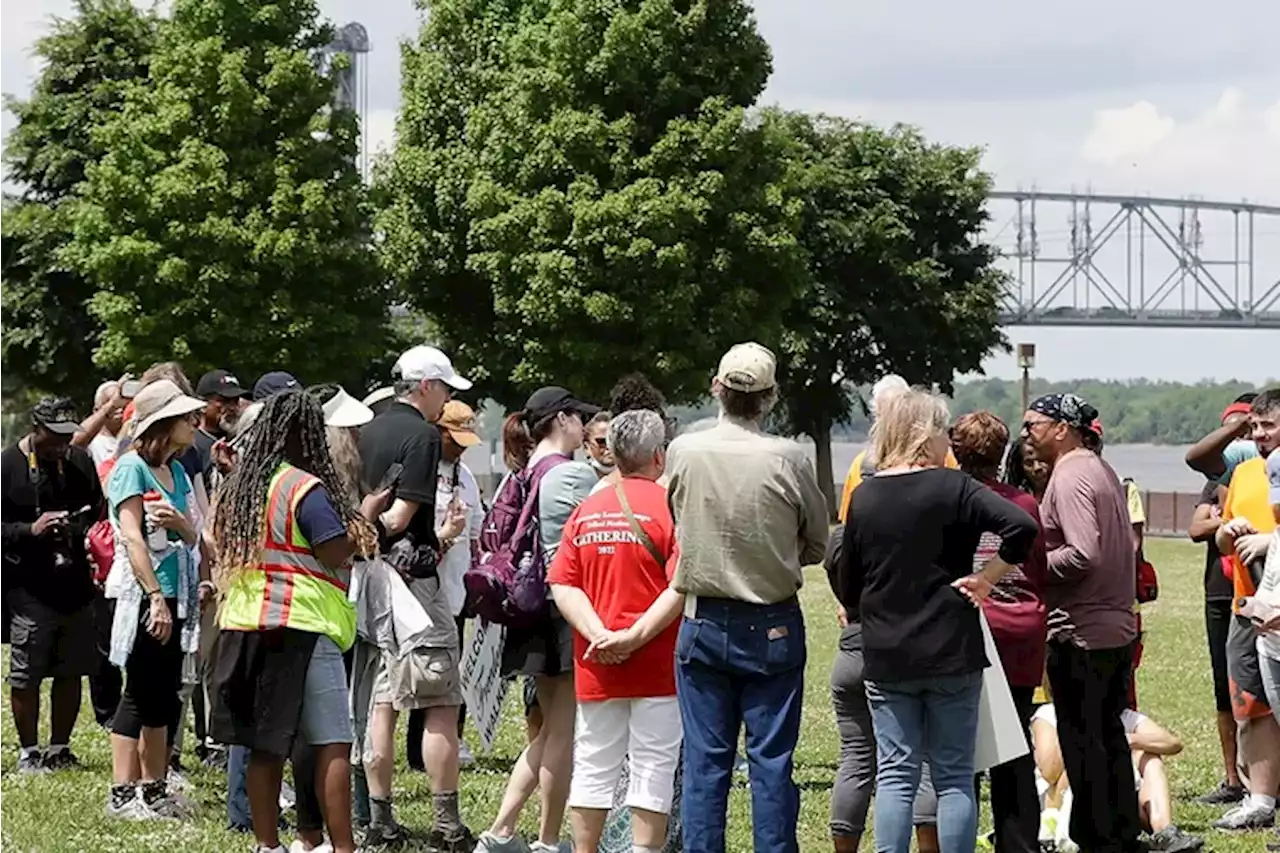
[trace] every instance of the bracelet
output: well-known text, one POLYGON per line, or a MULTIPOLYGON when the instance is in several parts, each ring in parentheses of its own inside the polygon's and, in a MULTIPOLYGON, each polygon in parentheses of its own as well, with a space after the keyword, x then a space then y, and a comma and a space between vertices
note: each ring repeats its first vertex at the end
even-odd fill
POLYGON ((155 596, 159 596, 163 597, 163 591, 160 589, 156 589, 145 593, 148 598, 154 598, 155 596))
POLYGON ((217 588, 215 583, 211 580, 201 580, 198 585, 198 589, 208 589, 211 591, 216 591, 217 588))

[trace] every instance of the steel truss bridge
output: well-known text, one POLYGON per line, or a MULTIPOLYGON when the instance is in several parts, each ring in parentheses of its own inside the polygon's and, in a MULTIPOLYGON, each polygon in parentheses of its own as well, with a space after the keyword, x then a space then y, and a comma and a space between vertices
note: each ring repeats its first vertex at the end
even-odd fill
POLYGON ((1002 252, 1002 266, 1012 277, 1001 318, 1003 325, 1089 325, 1280 329, 1280 207, 1235 202, 1032 191, 991 192, 989 206, 991 217, 987 236, 1002 252))

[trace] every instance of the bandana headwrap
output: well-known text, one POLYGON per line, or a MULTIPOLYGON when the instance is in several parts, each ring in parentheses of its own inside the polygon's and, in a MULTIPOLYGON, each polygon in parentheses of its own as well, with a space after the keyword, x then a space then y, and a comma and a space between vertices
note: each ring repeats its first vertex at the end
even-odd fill
POLYGON ((1250 403, 1240 402, 1235 402, 1226 407, 1222 414, 1221 421, 1224 422, 1231 416, 1235 414, 1240 414, 1246 416, 1251 415, 1252 407, 1250 403))
POLYGON ((1045 395, 1037 399, 1031 404, 1030 409, 1055 421, 1060 422, 1080 431, 1088 431, 1099 415, 1097 410, 1077 395, 1070 393, 1045 395))

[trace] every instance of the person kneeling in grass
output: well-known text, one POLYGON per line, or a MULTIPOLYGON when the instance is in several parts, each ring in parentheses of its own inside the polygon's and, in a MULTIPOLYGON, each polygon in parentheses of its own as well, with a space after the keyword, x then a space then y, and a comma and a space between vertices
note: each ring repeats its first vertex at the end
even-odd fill
MULTIPOLYGON (((1181 752, 1184 746, 1178 737, 1146 716, 1126 708, 1120 716, 1130 747, 1138 788, 1139 814, 1143 827, 1149 834, 1148 849, 1165 853, 1185 853, 1203 848, 1204 840, 1182 831, 1173 824, 1172 800, 1165 760, 1181 752)), ((1057 735, 1057 715, 1053 704, 1039 706, 1032 719, 1031 728, 1039 787, 1043 793, 1044 818, 1049 818, 1056 810, 1058 826, 1069 826, 1070 788, 1057 735)), ((1055 833, 1060 844, 1066 833, 1055 833)))

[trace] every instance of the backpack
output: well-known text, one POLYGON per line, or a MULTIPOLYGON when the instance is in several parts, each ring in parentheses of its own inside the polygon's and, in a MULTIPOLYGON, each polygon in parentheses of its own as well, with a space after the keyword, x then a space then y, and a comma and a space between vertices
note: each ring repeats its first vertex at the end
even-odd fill
POLYGON ((540 460, 527 470, 510 474, 502 481, 492 506, 485 516, 479 538, 478 556, 464 575, 468 610, 486 622, 501 624, 511 627, 526 627, 539 621, 547 612, 547 593, 545 557, 539 530, 538 514, 540 482, 548 470, 571 459, 567 455, 553 454, 540 460))

